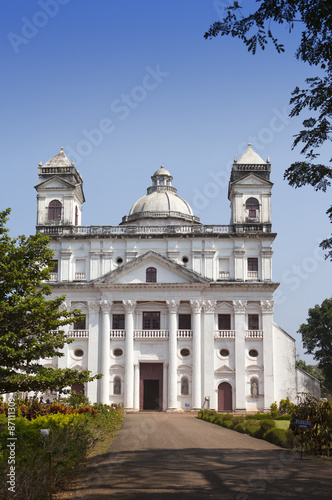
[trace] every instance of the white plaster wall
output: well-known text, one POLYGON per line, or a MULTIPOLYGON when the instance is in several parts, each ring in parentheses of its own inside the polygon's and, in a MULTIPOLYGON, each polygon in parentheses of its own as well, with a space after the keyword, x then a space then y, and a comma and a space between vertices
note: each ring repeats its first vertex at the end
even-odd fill
POLYGON ((319 381, 310 375, 308 374, 298 367, 296 367, 296 371, 297 393, 309 393, 315 397, 320 399, 321 394, 319 381))
POLYGON ((277 325, 274 322, 273 327, 273 347, 274 351, 273 355, 274 361, 274 371, 275 375, 274 379, 275 399, 278 403, 282 399, 289 397, 292 402, 296 402, 296 396, 297 392, 296 385, 295 367, 296 361, 295 340, 277 325))

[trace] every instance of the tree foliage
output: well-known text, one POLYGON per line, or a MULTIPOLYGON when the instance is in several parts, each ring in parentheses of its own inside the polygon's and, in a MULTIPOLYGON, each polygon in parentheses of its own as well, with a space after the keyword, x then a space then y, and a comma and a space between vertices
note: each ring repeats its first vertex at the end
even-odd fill
MULTIPOLYGON (((284 178, 295 188, 305 185, 312 185, 316 191, 321 190, 325 192, 327 188, 331 186, 332 168, 316 161, 319 154, 317 149, 331 140, 332 132, 332 5, 330 0, 257 0, 254 12, 244 15, 242 6, 235 0, 231 6, 225 8, 225 17, 220 21, 214 23, 203 37, 210 39, 218 35, 236 37, 243 41, 247 47, 250 53, 255 54, 258 48, 264 50, 269 41, 273 44, 278 53, 284 52, 284 45, 273 35, 271 26, 286 24, 291 33, 296 23, 302 30, 300 43, 295 55, 297 59, 316 67, 318 76, 307 79, 301 89, 298 85, 293 91, 290 102, 293 106, 290 113, 291 118, 297 116, 301 113, 307 117, 302 121, 303 127, 295 137, 292 148, 300 146, 304 159, 294 163, 285 171, 284 178)), ((332 259, 332 238, 327 238, 319 245, 327 251, 326 258, 332 259)), ((332 206, 326 212, 332 223, 332 206)))
POLYGON ((53 370, 42 365, 41 358, 63 357, 62 350, 65 344, 70 343, 72 339, 68 339, 61 328, 79 318, 80 312, 76 310, 70 311, 62 308, 65 296, 57 297, 50 299, 51 289, 45 282, 49 279, 53 254, 48 245, 49 238, 39 234, 28 237, 22 236, 11 238, 6 224, 10 209, 0 212, 0 393, 20 391, 43 391, 47 389, 61 389, 76 383, 80 384, 94 379, 87 370, 80 372, 76 370, 64 369, 53 370))
POLYGON ((332 390, 332 298, 328 299, 325 299, 321 305, 317 305, 313 308, 309 309, 307 322, 302 324, 297 332, 302 334, 302 340, 307 354, 313 354, 315 359, 319 362, 318 367, 324 375, 326 388, 331 392, 332 390))

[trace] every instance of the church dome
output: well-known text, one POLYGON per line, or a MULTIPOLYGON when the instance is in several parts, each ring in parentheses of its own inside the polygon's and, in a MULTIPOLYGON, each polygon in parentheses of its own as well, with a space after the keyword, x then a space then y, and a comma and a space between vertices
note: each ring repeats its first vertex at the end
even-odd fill
POLYGON ((162 166, 152 175, 152 185, 147 190, 147 194, 137 200, 131 208, 128 216, 123 217, 122 224, 130 223, 134 222, 139 224, 147 221, 147 219, 153 224, 175 224, 200 223, 199 218, 195 216, 189 204, 177 194, 177 189, 172 186, 172 174, 162 166))

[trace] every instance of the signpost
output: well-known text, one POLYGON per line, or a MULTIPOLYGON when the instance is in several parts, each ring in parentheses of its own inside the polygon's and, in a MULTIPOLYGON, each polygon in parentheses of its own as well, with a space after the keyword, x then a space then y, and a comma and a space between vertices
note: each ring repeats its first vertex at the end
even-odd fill
POLYGON ((309 420, 295 419, 295 424, 294 422, 295 428, 301 429, 301 458, 302 460, 303 443, 303 438, 305 429, 306 430, 311 430, 312 428, 312 422, 309 420))

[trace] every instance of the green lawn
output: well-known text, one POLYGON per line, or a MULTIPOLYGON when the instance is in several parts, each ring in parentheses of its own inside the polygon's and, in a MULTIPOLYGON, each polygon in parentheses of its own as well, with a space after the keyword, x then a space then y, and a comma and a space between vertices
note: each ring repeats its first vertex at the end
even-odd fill
POLYGON ((276 428, 287 430, 289 427, 290 421, 286 420, 275 420, 276 426, 276 428))

